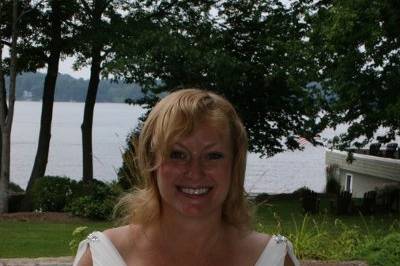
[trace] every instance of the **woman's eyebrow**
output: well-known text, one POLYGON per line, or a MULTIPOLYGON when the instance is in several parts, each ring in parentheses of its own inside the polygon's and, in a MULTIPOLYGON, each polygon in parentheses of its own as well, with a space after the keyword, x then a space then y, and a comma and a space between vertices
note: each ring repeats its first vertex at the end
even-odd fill
MULTIPOLYGON (((220 142, 213 142, 206 144, 203 149, 206 149, 211 148, 215 146, 219 146, 220 142)), ((181 142, 177 141, 179 142, 177 142, 172 145, 172 149, 175 146, 177 146, 184 149, 188 149, 186 145, 181 142)))
POLYGON ((179 142, 175 142, 172 146, 172 148, 176 147, 177 145, 179 148, 183 148, 186 149, 186 146, 183 144, 179 142))

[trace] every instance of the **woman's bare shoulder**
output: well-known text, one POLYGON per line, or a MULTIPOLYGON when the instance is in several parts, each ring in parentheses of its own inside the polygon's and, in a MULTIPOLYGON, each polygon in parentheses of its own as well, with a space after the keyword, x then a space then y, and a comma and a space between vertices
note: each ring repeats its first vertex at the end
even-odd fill
POLYGON ((271 236, 266 234, 257 232, 255 231, 250 231, 243 240, 245 244, 249 247, 253 247, 252 248, 258 256, 257 257, 261 254, 267 245, 271 237, 271 236))
POLYGON ((141 225, 130 224, 128 225, 112 228, 103 231, 104 235, 110 240, 120 254, 122 258, 126 261, 137 251, 138 247, 143 240, 143 229, 141 225))
POLYGON ((132 235, 133 230, 134 232, 135 226, 133 225, 124 225, 124 226, 109 228, 103 231, 103 234, 116 246, 120 245, 126 238, 128 236, 132 235))
POLYGON ((256 231, 252 231, 248 233, 247 237, 248 241, 250 241, 256 244, 260 244, 264 246, 267 244, 271 237, 270 235, 262 233, 256 231))
POLYGON ((247 231, 233 230, 237 231, 232 234, 236 244, 234 248, 238 257, 235 260, 243 262, 238 265, 254 265, 260 256, 262 254, 270 239, 269 235, 261 233, 254 231, 247 231))
POLYGON ((117 249, 118 251, 122 252, 126 249, 130 247, 135 240, 137 239, 138 233, 140 229, 140 227, 141 226, 129 224, 131 225, 126 225, 118 227, 110 228, 104 231, 103 230, 103 234, 107 236, 107 237, 113 244, 117 249))

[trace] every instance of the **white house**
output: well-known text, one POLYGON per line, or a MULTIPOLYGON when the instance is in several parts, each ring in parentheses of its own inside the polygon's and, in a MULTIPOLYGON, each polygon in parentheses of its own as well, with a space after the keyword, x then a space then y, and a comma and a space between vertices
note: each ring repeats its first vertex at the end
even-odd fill
POLYGON ((335 171, 334 176, 340 183, 343 189, 352 193, 353 198, 362 198, 365 192, 384 187, 388 185, 400 185, 400 158, 386 158, 365 154, 353 153, 353 159, 351 163, 347 160, 349 152, 336 150, 326 150, 325 155, 325 160, 326 166, 334 166, 335 171))

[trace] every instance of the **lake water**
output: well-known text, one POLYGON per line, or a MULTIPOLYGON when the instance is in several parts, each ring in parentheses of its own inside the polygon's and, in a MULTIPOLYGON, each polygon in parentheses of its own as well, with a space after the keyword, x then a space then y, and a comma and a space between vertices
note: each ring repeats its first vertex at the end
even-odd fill
MULTIPOLYGON (((305 144, 305 151, 285 152, 266 159, 260 159, 257 154, 249 154, 248 165, 246 175, 246 191, 257 193, 261 192, 276 193, 291 192, 301 187, 306 186, 316 191, 323 191, 325 180, 325 149, 321 147, 314 147, 310 144, 305 144)), ((128 134, 137 124, 138 118, 143 111, 140 107, 113 103, 98 103, 95 105, 93 131, 94 176, 98 179, 108 181, 116 179, 116 172, 121 164, 121 151, 125 145, 125 139, 128 134)), ((52 129, 52 135, 46 175, 54 175, 67 176, 79 180, 82 175, 82 158, 80 126, 82 122, 84 103, 77 103, 55 102, 54 107, 52 129)), ((41 110, 41 102, 16 102, 12 136, 11 159, 11 180, 25 188, 32 169, 37 147, 41 110)))

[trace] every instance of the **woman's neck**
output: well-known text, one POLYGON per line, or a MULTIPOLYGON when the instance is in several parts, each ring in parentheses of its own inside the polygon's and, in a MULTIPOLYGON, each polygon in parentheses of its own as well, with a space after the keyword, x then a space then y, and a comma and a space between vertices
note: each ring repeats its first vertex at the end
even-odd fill
POLYGON ((223 240, 225 239, 228 228, 222 221, 221 217, 213 216, 204 218, 194 217, 186 217, 171 215, 161 215, 160 219, 157 225, 153 227, 152 234, 163 249, 168 250, 168 253, 173 254, 185 254, 196 257, 207 255, 213 250, 215 250, 221 244, 227 242, 223 240))

